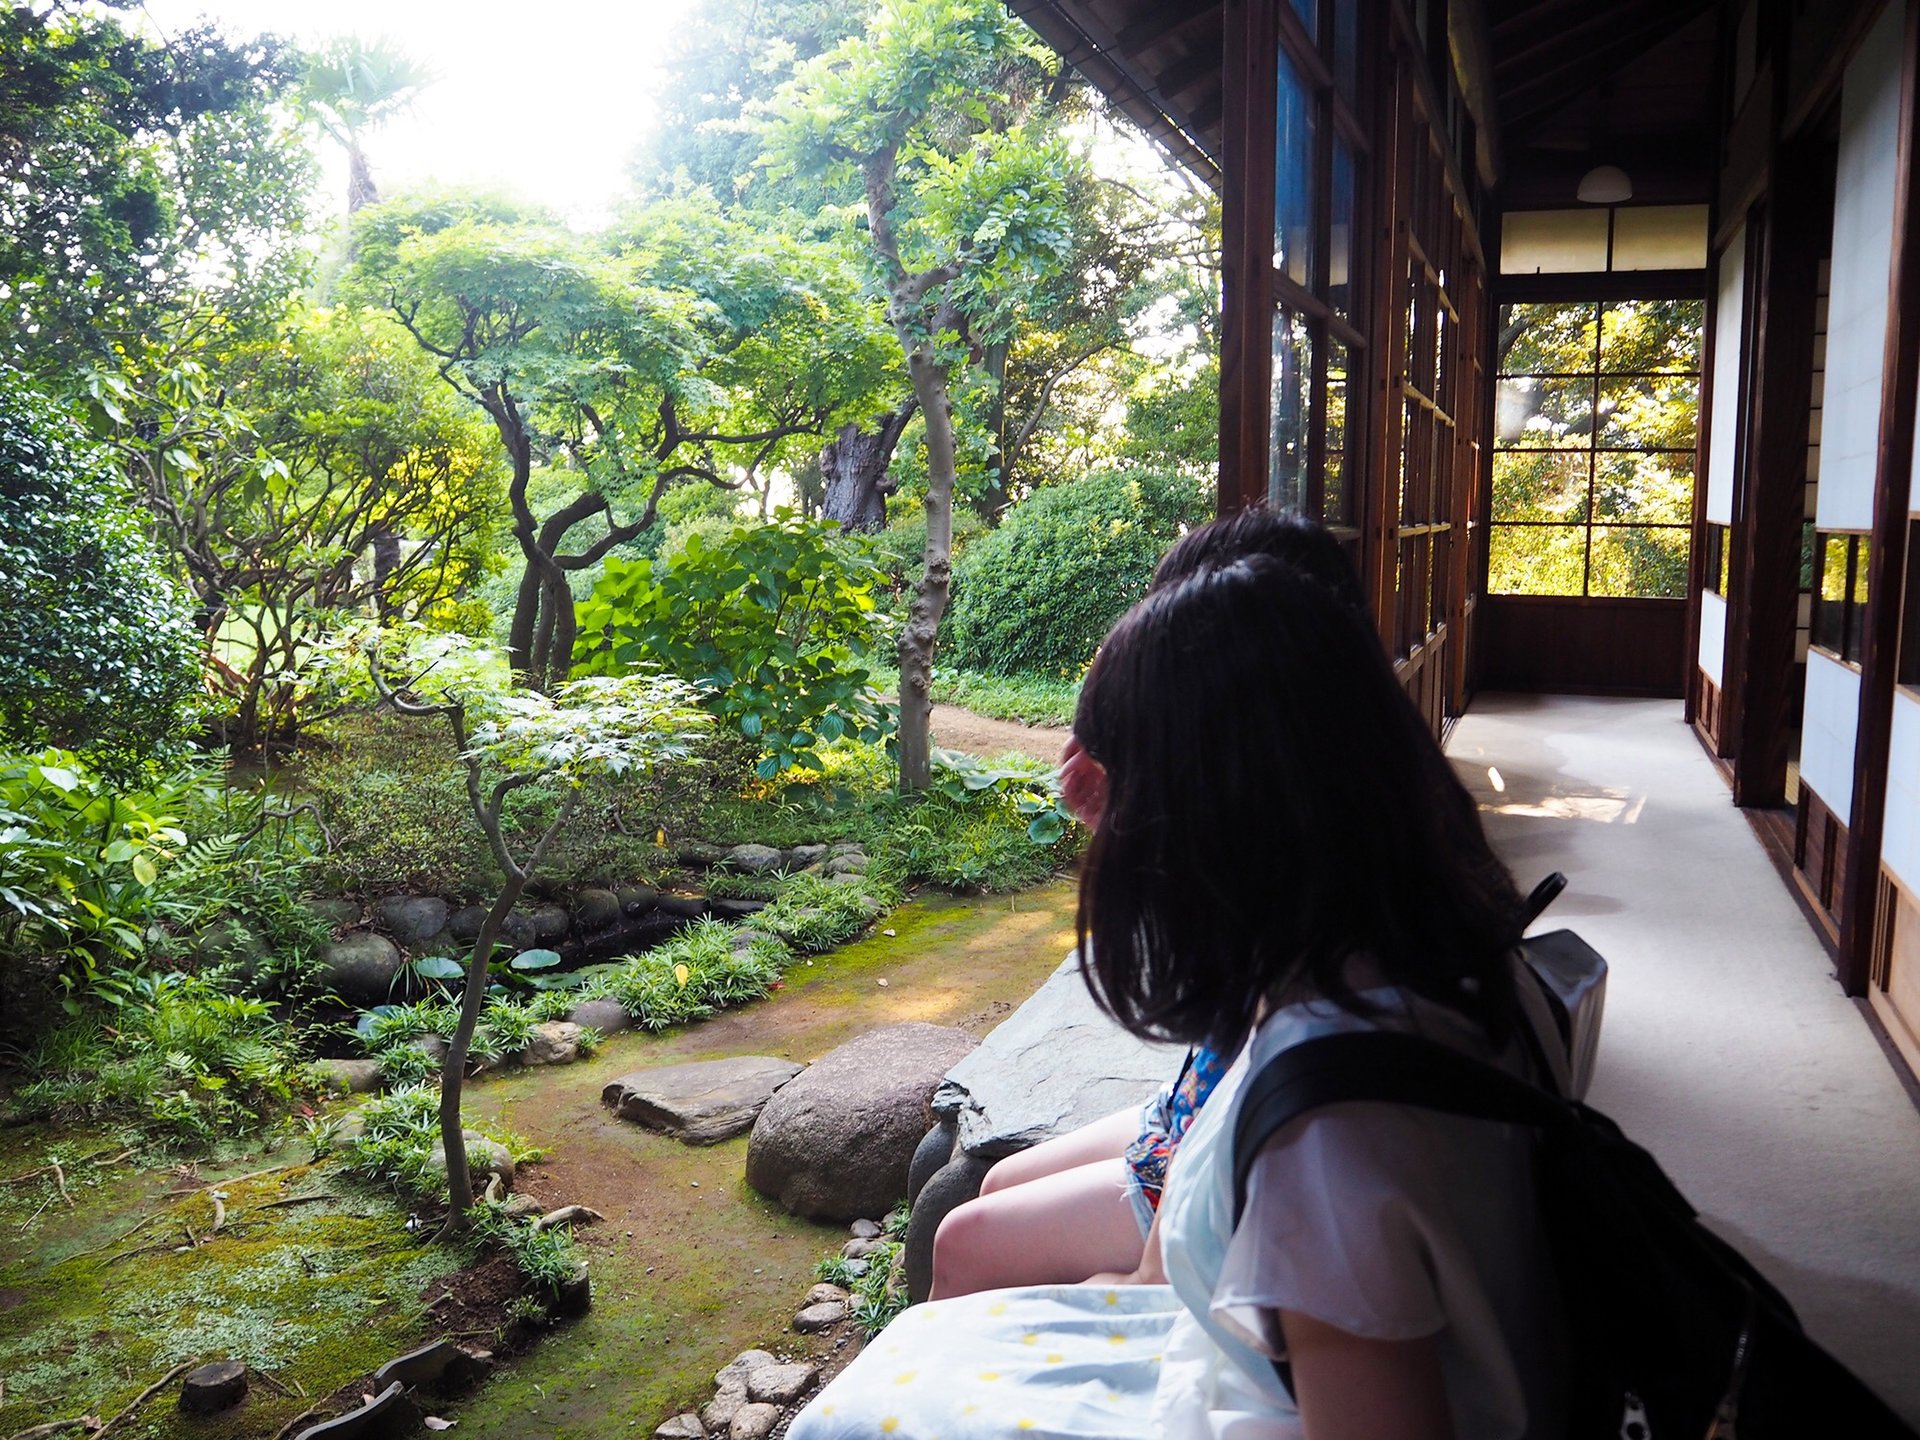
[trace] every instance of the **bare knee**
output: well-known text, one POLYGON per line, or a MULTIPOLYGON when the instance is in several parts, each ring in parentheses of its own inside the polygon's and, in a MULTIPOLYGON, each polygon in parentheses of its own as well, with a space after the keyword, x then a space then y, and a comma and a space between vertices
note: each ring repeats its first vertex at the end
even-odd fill
POLYGON ((1029 1178, 1020 1162, 1024 1152, 1017 1152, 994 1163, 983 1177, 978 1194, 985 1195, 1000 1192, 1029 1178))
POLYGON ((943 1298, 993 1287, 994 1282, 990 1275, 991 1259, 998 1247, 992 1241, 994 1221, 991 1209, 974 1200, 953 1208, 941 1221, 934 1239, 930 1298, 943 1298))

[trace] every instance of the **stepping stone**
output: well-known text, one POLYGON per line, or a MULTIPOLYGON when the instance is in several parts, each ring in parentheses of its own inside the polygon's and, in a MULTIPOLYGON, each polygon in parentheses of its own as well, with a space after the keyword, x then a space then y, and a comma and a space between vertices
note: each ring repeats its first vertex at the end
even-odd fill
POLYGON ((777 1057, 747 1056, 661 1067, 635 1072, 610 1082, 603 1091, 603 1100, 619 1116, 692 1144, 713 1144, 749 1130, 773 1094, 802 1070, 799 1064, 777 1057))

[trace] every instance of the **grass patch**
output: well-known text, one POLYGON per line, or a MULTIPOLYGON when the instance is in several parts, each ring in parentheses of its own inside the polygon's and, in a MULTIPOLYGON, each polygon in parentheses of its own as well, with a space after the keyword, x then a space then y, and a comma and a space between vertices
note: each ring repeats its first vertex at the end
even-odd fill
MULTIPOLYGON (((1006 676, 985 672, 940 666, 935 669, 932 692, 934 702, 955 705, 985 717, 1038 725, 1071 726, 1081 687, 1081 678, 1068 679, 1037 673, 1025 673, 1006 676)), ((891 695, 898 692, 898 670, 888 668, 876 670, 873 684, 891 695)))

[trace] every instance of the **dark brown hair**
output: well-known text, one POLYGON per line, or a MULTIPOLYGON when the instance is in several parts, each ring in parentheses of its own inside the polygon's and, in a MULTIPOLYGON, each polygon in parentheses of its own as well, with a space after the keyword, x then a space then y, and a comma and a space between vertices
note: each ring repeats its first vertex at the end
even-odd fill
POLYGON ((1107 807, 1083 868, 1078 924, 1089 986, 1103 1007, 1135 1034, 1229 1047, 1246 1036, 1262 1003, 1317 996, 1362 1011, 1350 964, 1364 958, 1378 977, 1476 1018, 1496 1041, 1504 1037, 1513 992, 1504 957, 1520 935, 1521 898, 1485 840, 1473 803, 1395 678, 1371 624, 1343 588, 1266 553, 1215 552, 1184 577, 1161 583, 1110 632, 1082 691, 1074 732, 1107 773, 1107 807))

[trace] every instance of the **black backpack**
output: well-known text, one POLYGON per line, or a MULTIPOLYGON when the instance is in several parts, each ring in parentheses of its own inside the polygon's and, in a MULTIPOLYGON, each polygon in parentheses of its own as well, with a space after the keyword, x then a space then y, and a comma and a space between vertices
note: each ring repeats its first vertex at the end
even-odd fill
MULTIPOLYGON (((1327 1036, 1288 1048, 1249 1079, 1234 1134, 1235 1223, 1244 1205, 1247 1175, 1266 1140, 1292 1120, 1323 1105, 1346 1101, 1387 1102, 1538 1129, 1537 1176, 1544 1232, 1567 1317, 1570 1440, 1869 1440, 1916 1435, 1875 1394, 1803 1333, 1789 1303, 1738 1252, 1707 1230, 1655 1160, 1603 1115, 1417 1035, 1378 1031, 1327 1036)), ((1275 1365, 1291 1393, 1291 1375, 1284 1361, 1275 1365)))

